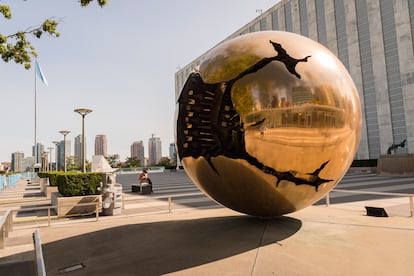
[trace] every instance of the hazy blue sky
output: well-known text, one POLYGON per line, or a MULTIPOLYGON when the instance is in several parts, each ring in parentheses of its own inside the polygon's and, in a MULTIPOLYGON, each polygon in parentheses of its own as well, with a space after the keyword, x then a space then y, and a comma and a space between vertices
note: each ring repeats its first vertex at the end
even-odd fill
MULTIPOLYGON (((167 157, 169 143, 174 142, 173 127, 175 106, 174 97, 174 75, 178 67, 186 65, 260 14, 256 10, 260 9, 264 11, 276 4, 279 0, 147 0, 143 1, 129 0, 109 0, 107 7, 99 8, 95 2, 83 9, 76 0, 58 1, 54 0, 24 1, 10 1, 4 0, 0 3, 12 5, 13 20, 0 19, 0 33, 8 34, 37 25, 47 18, 61 20, 59 27, 61 38, 51 38, 46 36, 39 40, 32 40, 39 55, 38 60, 49 83, 47 87, 37 80, 37 141, 48 147, 54 147, 51 141, 64 139, 58 130, 71 130, 67 138, 72 142, 72 153, 74 137, 81 134, 81 116, 72 111, 77 108, 88 108, 94 111, 85 118, 87 153, 89 161, 94 150, 94 139, 97 134, 106 134, 108 139, 108 154, 119 154, 122 161, 130 155, 130 146, 134 141, 143 140, 147 157, 148 138, 153 134, 161 138, 163 155, 167 157)), ((10 161, 12 152, 20 151, 31 157, 31 148, 34 143, 34 69, 27 70, 13 62, 5 63, 0 60, 0 110, 2 119, 0 129, 0 162, 10 161)))

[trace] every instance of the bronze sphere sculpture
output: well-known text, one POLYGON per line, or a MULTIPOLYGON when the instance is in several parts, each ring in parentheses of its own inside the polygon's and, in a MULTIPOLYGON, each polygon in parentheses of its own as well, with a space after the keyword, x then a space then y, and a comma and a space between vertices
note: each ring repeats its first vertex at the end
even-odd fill
POLYGON ((292 33, 277 31, 265 31, 243 35, 220 44, 208 53, 198 69, 189 75, 177 102, 176 138, 177 150, 185 170, 194 183, 204 192, 220 204, 245 214, 266 217, 277 216, 299 210, 316 202, 337 185, 350 166, 359 145, 361 122, 361 113, 359 96, 351 77, 343 65, 327 48, 308 38, 292 33))

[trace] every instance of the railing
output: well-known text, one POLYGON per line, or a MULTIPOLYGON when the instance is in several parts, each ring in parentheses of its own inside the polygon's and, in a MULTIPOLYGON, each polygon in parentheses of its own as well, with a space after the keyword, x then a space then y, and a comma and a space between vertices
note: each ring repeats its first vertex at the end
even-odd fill
POLYGON ((5 175, 0 175, 0 192, 5 188, 7 183, 6 181, 7 179, 5 175))
POLYGON ((5 176, 7 175, 1 175, 0 178, 0 193, 3 189, 8 188, 14 188, 16 183, 20 180, 22 175, 19 173, 20 174, 16 174, 5 176))
POLYGON ((409 201, 410 215, 410 217, 414 217, 414 202, 413 197, 414 199, 414 194, 401 193, 397 193, 377 192, 370 191, 352 190, 338 189, 334 189, 326 194, 326 206, 330 207, 330 193, 334 192, 338 192, 354 194, 358 194, 379 195, 383 196, 400 197, 408 197, 409 201))
MULTIPOLYGON (((149 199, 154 199, 158 200, 163 199, 167 199, 168 212, 171 213, 172 211, 172 204, 173 204, 172 200, 173 196, 162 196, 146 198, 135 198, 125 199, 125 197, 123 193, 122 196, 122 209, 125 210, 125 203, 128 202, 136 202, 143 201, 149 199)), ((197 193, 186 193, 185 195, 189 196, 190 195, 203 195, 203 193, 199 192, 195 192, 197 193)), ((177 197, 181 196, 178 194, 174 196, 177 197)))
POLYGON ((41 242, 40 237, 39 228, 38 230, 37 228, 33 234, 33 238, 35 253, 36 258, 37 274, 39 276, 46 276, 46 272, 43 255, 41 242))
POLYGON ((127 168, 119 168, 114 171, 114 173, 135 173, 142 172, 143 169, 145 169, 152 173, 159 172, 163 172, 165 171, 165 167, 163 166, 151 166, 147 167, 143 167, 127 168))
POLYGON ((0 249, 3 249, 5 246, 5 238, 7 238, 9 232, 13 231, 13 227, 12 212, 10 211, 6 211, 6 212, 0 219, 0 249))

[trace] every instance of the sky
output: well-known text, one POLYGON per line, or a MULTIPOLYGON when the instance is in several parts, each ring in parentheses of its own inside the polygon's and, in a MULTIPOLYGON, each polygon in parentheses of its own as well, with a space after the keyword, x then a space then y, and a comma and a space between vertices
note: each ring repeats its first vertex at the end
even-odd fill
MULTIPOLYGON (((94 2, 87 7, 81 7, 77 0, 58 1, 54 0, 24 1, 0 0, 0 4, 10 4, 13 17, 10 21, 0 17, 0 33, 7 35, 39 25, 44 19, 51 18, 59 21, 58 31, 62 34, 58 39, 45 35, 40 39, 29 37, 38 54, 38 61, 48 82, 48 87, 37 78, 36 82, 37 108, 37 140, 47 148, 54 147, 52 141, 64 140, 59 130, 70 130, 67 139, 71 141, 73 154, 74 138, 82 133, 82 117, 73 111, 78 108, 87 108, 94 111, 85 117, 85 131, 87 150, 86 160, 90 160, 94 152, 94 142, 96 134, 106 134, 108 141, 108 154, 119 154, 121 162, 130 156, 130 147, 134 141, 144 141, 145 156, 148 156, 148 140, 153 134, 162 140, 162 156, 168 156, 169 144, 174 142, 175 85, 174 74, 178 69, 188 64, 259 15, 259 10, 265 11, 276 4, 279 0, 140 0, 111 0, 102 9, 94 2)), ((0 128, 0 162, 10 162, 12 152, 21 152, 30 157, 35 139, 34 128, 35 79, 34 66, 28 71, 23 65, 0 61, 0 113, 2 118, 0 128)))

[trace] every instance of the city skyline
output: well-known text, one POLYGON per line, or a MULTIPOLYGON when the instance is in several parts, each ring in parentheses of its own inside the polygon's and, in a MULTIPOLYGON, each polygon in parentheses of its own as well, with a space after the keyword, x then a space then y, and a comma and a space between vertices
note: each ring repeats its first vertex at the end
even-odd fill
MULTIPOLYGON (((38 60, 49 85, 43 85, 41 81, 37 80, 37 140, 47 148, 53 146, 52 141, 61 140, 60 129, 71 130, 67 138, 73 141, 74 137, 81 133, 81 120, 74 110, 78 108, 88 108, 94 111, 85 118, 85 132, 88 158, 93 155, 95 134, 106 133, 108 140, 108 154, 119 154, 122 161, 129 155, 130 145, 135 140, 146 140, 154 132, 162 141, 163 156, 168 156, 169 143, 174 142, 174 119, 175 115, 174 74, 178 69, 221 41, 238 27, 250 21, 259 15, 258 10, 265 10, 279 2, 274 0, 248 1, 195 1, 183 0, 178 3, 159 1, 109 1, 107 6, 100 9, 94 1, 89 7, 81 8, 78 1, 59 2, 47 0, 41 1, 18 1, 11 4, 13 19, 2 21, 1 33, 6 35, 40 23, 45 19, 53 17, 59 21, 58 31, 62 34, 59 38, 51 38, 45 35, 39 40, 30 37, 39 55, 38 60)), ((2 113, 13 118, 5 120, 0 131, 0 162, 9 162, 13 152, 22 151, 28 156, 34 143, 34 69, 25 70, 22 65, 11 62, 5 64, 2 60, 0 64, 0 74, 2 78, 2 113)))

